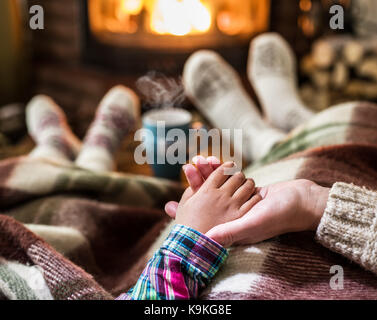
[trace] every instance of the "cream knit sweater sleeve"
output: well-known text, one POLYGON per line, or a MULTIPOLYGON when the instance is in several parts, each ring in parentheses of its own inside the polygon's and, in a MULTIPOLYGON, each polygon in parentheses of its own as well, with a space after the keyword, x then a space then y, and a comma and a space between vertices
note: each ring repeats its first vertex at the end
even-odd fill
POLYGON ((330 249, 341 254, 371 271, 377 274, 377 193, 351 184, 341 183, 335 183, 332 188, 328 199, 327 206, 316 233, 316 238, 321 244, 330 249))

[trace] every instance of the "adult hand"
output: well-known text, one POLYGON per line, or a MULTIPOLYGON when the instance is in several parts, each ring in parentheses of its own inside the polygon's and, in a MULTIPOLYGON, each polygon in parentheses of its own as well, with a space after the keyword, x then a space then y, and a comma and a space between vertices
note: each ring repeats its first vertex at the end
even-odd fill
POLYGON ((283 182, 257 189, 256 193, 263 198, 249 212, 239 219, 213 227, 206 235, 224 246, 229 246, 233 244, 254 244, 274 237, 285 233, 312 230, 316 230, 325 210, 330 189, 322 187, 309 180, 293 180, 295 181, 283 182))

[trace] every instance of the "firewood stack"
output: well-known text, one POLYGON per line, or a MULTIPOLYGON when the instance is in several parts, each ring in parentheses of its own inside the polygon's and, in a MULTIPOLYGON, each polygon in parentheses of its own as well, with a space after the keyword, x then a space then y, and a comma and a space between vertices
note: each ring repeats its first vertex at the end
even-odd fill
POLYGON ((317 40, 312 47, 311 53, 303 58, 300 63, 300 70, 305 80, 302 85, 300 90, 303 100, 315 110, 322 110, 330 106, 341 102, 357 100, 377 101, 377 37, 365 38, 356 38, 349 36, 334 36, 317 40))

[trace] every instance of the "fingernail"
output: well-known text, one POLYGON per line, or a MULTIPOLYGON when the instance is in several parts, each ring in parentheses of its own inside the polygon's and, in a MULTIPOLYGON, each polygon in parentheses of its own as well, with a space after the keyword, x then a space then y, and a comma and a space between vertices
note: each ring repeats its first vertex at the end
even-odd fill
POLYGON ((220 160, 216 157, 215 156, 211 156, 206 158, 207 162, 212 162, 214 164, 220 164, 220 160))
POLYGON ((203 156, 199 155, 197 157, 196 155, 193 159, 193 162, 196 164, 207 164, 207 162, 205 158, 203 156))

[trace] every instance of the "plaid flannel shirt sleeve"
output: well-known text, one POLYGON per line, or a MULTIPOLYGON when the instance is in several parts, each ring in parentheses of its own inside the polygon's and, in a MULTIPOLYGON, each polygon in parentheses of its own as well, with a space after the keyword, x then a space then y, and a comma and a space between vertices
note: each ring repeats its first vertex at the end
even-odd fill
POLYGON ((149 261, 147 265, 136 284, 130 291, 119 296, 116 300, 165 300, 194 299, 198 298, 200 290, 207 286, 226 259, 228 255, 228 251, 217 243, 204 235, 188 227, 181 225, 176 225, 172 230, 160 249, 154 255, 149 261))

